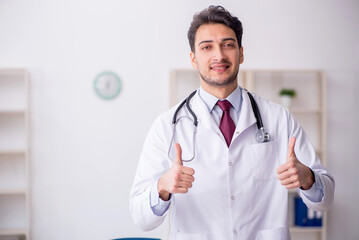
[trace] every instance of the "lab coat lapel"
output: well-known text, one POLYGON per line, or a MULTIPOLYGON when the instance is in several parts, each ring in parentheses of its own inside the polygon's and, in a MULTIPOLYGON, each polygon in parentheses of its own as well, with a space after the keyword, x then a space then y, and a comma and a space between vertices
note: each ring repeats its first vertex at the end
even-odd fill
POLYGON ((250 100, 246 91, 247 90, 242 89, 242 105, 238 122, 236 125, 236 129, 235 131, 236 133, 238 132, 240 134, 236 134, 234 136, 232 140, 232 141, 246 129, 256 123, 256 119, 252 108, 250 100))
POLYGON ((220 132, 219 127, 217 126, 210 113, 207 106, 206 105, 200 97, 197 90, 197 92, 196 94, 193 98, 193 102, 194 103, 190 104, 192 108, 197 115, 198 121, 199 121, 199 125, 202 125, 207 128, 215 131, 216 132, 220 132))
MULTIPOLYGON (((246 91, 242 88, 242 100, 243 100, 241 109, 239 119, 236 125, 235 133, 237 132, 240 134, 234 134, 232 141, 242 133, 246 129, 256 123, 256 119, 252 108, 250 100, 246 91)), ((193 98, 192 103, 190 103, 191 108, 193 109, 197 116, 199 124, 213 131, 222 136, 219 128, 216 124, 211 115, 207 107, 203 101, 198 94, 198 90, 196 94, 193 98)))

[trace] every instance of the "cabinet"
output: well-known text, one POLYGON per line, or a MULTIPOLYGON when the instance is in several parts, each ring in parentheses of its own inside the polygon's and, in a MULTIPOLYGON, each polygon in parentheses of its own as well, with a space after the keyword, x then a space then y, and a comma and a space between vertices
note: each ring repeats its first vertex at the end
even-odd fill
MULTIPOLYGON (((254 70, 241 70, 238 77, 238 81, 239 85, 252 92, 258 93, 262 97, 281 104, 279 94, 280 90, 284 88, 295 89, 297 96, 293 99, 292 104, 289 108, 306 132, 315 148, 317 153, 321 160, 323 165, 326 165, 326 83, 325 74, 320 71, 283 71, 279 70, 275 71, 269 70, 264 71, 254 70)), ((170 85, 170 106, 174 105, 189 95, 190 92, 198 88, 200 86, 198 72, 194 70, 175 70, 171 72, 170 85)), ((290 190, 288 193, 288 219, 291 235, 293 240, 299 240, 303 239, 310 240, 326 240, 326 227, 327 217, 325 212, 322 217, 322 227, 295 227, 294 222, 294 198, 298 196, 295 190, 290 190)))
POLYGON ((0 240, 29 239, 30 210, 29 197, 29 107, 28 92, 29 87, 28 74, 25 69, 0 69, 0 240))

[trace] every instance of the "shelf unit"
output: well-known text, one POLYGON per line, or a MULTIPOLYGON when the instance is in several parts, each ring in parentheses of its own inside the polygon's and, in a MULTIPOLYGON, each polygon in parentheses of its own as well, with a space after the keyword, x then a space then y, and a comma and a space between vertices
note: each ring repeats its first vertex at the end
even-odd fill
POLYGON ((0 240, 30 240, 30 218, 29 161, 29 87, 28 72, 24 69, 0 69, 0 240))
MULTIPOLYGON (((246 89, 274 102, 281 103, 278 92, 283 88, 292 88, 296 90, 297 95, 293 100, 292 105, 289 109, 299 122, 306 132, 315 148, 317 154, 320 158, 323 165, 326 165, 326 130, 327 126, 326 113, 326 80, 324 72, 311 70, 241 70, 238 76, 238 84, 246 89)), ((188 96, 190 92, 197 89, 200 85, 199 76, 196 70, 190 69, 180 69, 171 71, 170 76, 170 106, 173 106, 183 99, 188 96)), ((324 213, 322 217, 322 227, 298 227, 294 226, 294 198, 298 195, 294 189, 288 192, 288 218, 292 240, 326 240, 326 235, 327 215, 324 213)))
MULTIPOLYGON (((297 94, 289 108, 290 111, 300 123, 309 137, 316 150, 317 155, 320 157, 323 165, 326 165, 326 131, 327 127, 326 110, 326 78, 324 72, 312 70, 278 70, 274 71, 270 70, 248 70, 243 72, 243 85, 246 89, 272 101, 281 104, 279 93, 281 89, 286 88, 295 89, 297 94)), ((288 218, 292 240, 299 240, 303 239, 308 240, 326 240, 326 235, 327 216, 324 212, 322 216, 322 227, 298 227, 294 225, 294 198, 298 196, 296 190, 290 190, 288 193, 288 207, 289 205, 288 218)))

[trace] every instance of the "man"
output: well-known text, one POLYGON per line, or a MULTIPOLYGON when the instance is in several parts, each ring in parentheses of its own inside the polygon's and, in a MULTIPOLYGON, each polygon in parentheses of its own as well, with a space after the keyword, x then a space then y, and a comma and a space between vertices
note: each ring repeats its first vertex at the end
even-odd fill
MULTIPOLYGON (((175 132, 189 137, 181 144, 175 143, 175 155, 173 160, 167 155, 172 146, 172 118, 178 106, 161 115, 154 123, 146 139, 131 193, 130 210, 135 223, 145 230, 150 230, 159 226, 164 220, 172 204, 170 215, 171 228, 170 239, 290 239, 287 221, 287 189, 296 189, 308 207, 320 211, 328 210, 333 203, 334 180, 320 163, 313 147, 302 129, 287 109, 259 97, 253 94, 265 124, 272 137, 270 142, 258 143, 255 137, 257 130, 256 121, 248 94, 236 84, 239 66, 244 60, 242 42, 242 23, 221 6, 211 6, 194 16, 188 34, 191 49, 190 58, 193 67, 198 70, 201 87, 189 102, 190 106, 198 118, 198 127, 195 139, 194 160, 183 163, 182 151, 192 147, 190 140, 194 130, 179 122, 175 132)), ((186 108, 182 107, 178 113, 177 119, 181 117, 193 118, 186 108)))

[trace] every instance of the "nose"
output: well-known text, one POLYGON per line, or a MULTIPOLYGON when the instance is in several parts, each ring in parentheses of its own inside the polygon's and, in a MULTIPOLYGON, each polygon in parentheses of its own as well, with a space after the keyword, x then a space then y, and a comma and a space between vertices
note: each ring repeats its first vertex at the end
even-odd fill
POLYGON ((220 47, 216 47, 213 52, 212 59, 214 61, 221 62, 222 60, 226 58, 225 54, 222 48, 220 47))

